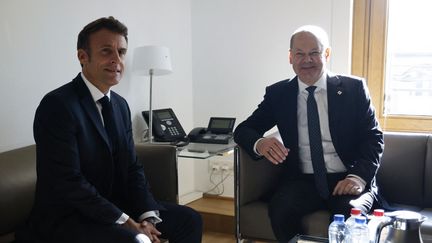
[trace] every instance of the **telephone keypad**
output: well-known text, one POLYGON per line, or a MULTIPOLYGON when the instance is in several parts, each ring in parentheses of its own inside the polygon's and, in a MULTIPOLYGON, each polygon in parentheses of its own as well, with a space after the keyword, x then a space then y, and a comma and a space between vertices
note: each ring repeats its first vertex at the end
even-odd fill
POLYGON ((177 128, 175 127, 168 127, 168 132, 169 130, 170 134, 175 136, 176 135, 180 135, 180 134, 177 128))

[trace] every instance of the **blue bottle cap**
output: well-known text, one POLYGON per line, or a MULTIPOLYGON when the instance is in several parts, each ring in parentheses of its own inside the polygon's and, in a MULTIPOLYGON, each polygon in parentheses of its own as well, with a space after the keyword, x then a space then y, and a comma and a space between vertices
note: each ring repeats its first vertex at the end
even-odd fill
POLYGON ((366 222, 366 217, 362 216, 359 216, 355 217, 355 223, 361 224, 365 224, 366 222))
POLYGON ((334 221, 339 222, 344 222, 345 218, 344 215, 340 214, 335 214, 334 217, 334 221))

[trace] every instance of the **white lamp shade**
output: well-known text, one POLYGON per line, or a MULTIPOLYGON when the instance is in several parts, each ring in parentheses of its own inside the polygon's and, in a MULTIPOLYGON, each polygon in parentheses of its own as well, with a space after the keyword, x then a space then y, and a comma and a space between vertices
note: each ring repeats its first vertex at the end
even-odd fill
POLYGON ((155 76, 168 74, 172 72, 171 60, 170 55, 169 49, 167 47, 159 46, 140 46, 142 47, 137 47, 134 51, 133 63, 132 67, 132 71, 138 75, 150 75, 150 70, 152 70, 155 76))

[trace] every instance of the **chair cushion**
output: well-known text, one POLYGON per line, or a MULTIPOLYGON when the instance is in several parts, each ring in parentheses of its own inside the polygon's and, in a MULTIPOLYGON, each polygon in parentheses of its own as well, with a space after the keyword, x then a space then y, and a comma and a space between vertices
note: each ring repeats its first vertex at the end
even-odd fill
POLYGON ((36 178, 35 145, 33 145, 26 147, 17 149, 6 152, 0 153, 0 179, 0 213, 1 217, 0 224, 0 236, 14 231, 18 225, 22 224, 27 218, 31 210, 34 198, 36 178))
MULTIPOLYGON (((268 204, 263 201, 254 201, 253 203, 249 203, 241 207, 240 224, 241 231, 244 238, 267 239, 276 240, 272 230, 270 220, 268 214, 268 204), (255 223, 259 219, 259 224, 255 223)), ((311 235, 323 237, 327 237, 327 232, 328 226, 330 222, 330 213, 327 211, 321 210, 308 215, 303 218, 302 223, 305 230, 306 234, 311 235)))
POLYGON ((403 204, 422 207, 424 200, 424 178, 426 150, 426 145, 428 137, 420 134, 409 134, 411 133, 401 134, 387 133, 384 135, 385 147, 380 168, 377 177, 377 181, 380 192, 388 202, 399 204, 403 204))
POLYGON ((276 239, 273 233, 271 226, 270 220, 268 214, 267 203, 258 200, 251 203, 246 204, 241 207, 240 220, 240 230, 242 238, 265 239, 270 239, 274 240, 276 239))
POLYGON ((308 215, 304 216, 302 220, 302 224, 305 231, 307 235, 311 235, 316 236, 328 238, 328 234, 327 230, 330 223, 330 218, 331 216, 329 211, 321 210, 308 215))

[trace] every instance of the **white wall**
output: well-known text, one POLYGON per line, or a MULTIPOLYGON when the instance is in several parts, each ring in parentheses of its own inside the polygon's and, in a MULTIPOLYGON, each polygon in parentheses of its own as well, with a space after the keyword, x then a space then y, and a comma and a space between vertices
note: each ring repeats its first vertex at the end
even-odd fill
POLYGON ((196 126, 206 126, 210 116, 228 116, 237 118, 236 125, 248 117, 262 99, 265 87, 277 81, 290 78, 294 75, 288 60, 289 41, 292 32, 302 25, 309 24, 319 25, 328 31, 333 47, 333 56, 329 67, 335 72, 349 73, 350 69, 351 17, 351 0, 243 0, 192 0, 193 85, 194 89, 194 119, 196 126))
MULTIPOLYGON (((195 126, 206 126, 210 116, 216 116, 237 117, 236 125, 248 117, 263 98, 265 87, 280 80, 291 78, 294 74, 288 60, 289 41, 292 32, 302 25, 309 24, 319 25, 329 32, 330 41, 333 48, 332 59, 328 66, 333 72, 350 73, 351 33, 351 15, 352 1, 348 0, 202 0, 192 0, 192 51, 194 100, 193 104, 195 126)), ((212 187, 209 181, 208 162, 197 162, 195 164, 195 188, 201 191, 205 191, 212 187)), ((233 178, 231 174, 224 184, 226 189, 223 196, 233 197, 233 178)))
MULTIPOLYGON (((173 107, 186 130, 191 130, 193 123, 192 90, 190 0, 173 1, 167 0, 126 0, 122 1, 106 0, 79 0, 71 1, 49 0, 1 0, 0 11, 0 48, 2 55, 0 62, 0 152, 33 143, 32 126, 35 110, 44 94, 74 78, 81 69, 76 56, 76 42, 79 31, 88 23, 100 17, 113 15, 129 27, 129 46, 127 65, 131 66, 133 50, 135 46, 152 44, 168 46, 171 51, 173 70, 171 75, 155 77, 153 91, 153 108, 173 107)), ((120 84, 113 89, 128 99, 132 111, 136 138, 142 137, 143 123, 140 111, 148 109, 148 77, 132 76, 127 68, 127 74, 120 84)))
MULTIPOLYGON (((237 118, 236 125, 246 118, 261 100, 266 86, 280 80, 292 77, 293 73, 287 59, 290 34, 300 25, 309 24, 320 25, 329 32, 333 49, 333 57, 330 67, 333 71, 348 73, 350 69, 350 46, 351 0, 153 0, 91 0, 62 1, 58 0, 1 0, 0 11, 0 47, 2 55, 0 62, 0 152, 34 143, 32 132, 32 124, 35 110, 43 95, 49 91, 71 80, 81 70, 76 55, 76 37, 84 25, 99 17, 113 15, 129 27, 129 50, 127 63, 130 67, 134 47, 149 44, 164 45, 170 48, 174 70, 171 75, 154 77, 153 98, 154 109, 172 107, 187 132, 196 126, 206 126, 210 116, 228 116, 237 118)), ((127 70, 125 78, 114 89, 126 98, 131 106, 135 137, 139 142, 143 129, 143 120, 140 113, 148 108, 148 77, 135 77, 127 70)), ((195 167, 190 164, 179 165, 184 188, 179 189, 182 194, 193 190, 193 184, 200 190, 208 189, 207 161, 195 161, 195 167)), ((232 177, 230 183, 226 188, 232 188, 232 177)))

